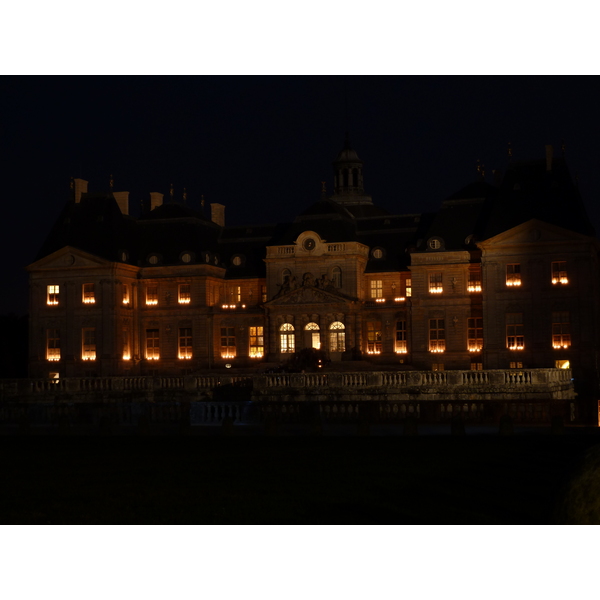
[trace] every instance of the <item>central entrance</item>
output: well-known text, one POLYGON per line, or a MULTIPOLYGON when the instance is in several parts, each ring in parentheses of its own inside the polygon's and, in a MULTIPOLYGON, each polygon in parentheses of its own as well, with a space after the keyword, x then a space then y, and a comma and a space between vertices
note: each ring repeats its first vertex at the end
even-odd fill
POLYGON ((312 348, 319 350, 321 348, 320 329, 318 324, 314 322, 310 322, 305 326, 305 330, 307 333, 307 337, 308 337, 306 346, 312 348))

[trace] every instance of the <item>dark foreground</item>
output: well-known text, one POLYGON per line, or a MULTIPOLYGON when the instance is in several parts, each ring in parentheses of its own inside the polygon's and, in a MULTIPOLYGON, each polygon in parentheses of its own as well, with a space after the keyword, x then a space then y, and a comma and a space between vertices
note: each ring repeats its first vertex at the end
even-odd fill
POLYGON ((505 437, 494 435, 440 436, 342 436, 338 437, 213 435, 127 436, 1 436, 0 471, 3 492, 0 496, 0 521, 5 524, 545 524, 556 522, 555 509, 567 482, 588 450, 600 442, 597 432, 567 432, 562 435, 527 433, 505 437))

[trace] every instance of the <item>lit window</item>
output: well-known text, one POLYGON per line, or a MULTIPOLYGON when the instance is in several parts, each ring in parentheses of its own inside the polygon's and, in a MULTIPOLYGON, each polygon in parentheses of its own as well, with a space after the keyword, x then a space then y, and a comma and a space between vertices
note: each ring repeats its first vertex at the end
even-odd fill
POLYGON ((61 357, 60 350, 60 334, 59 329, 47 329, 46 334, 46 357, 48 361, 59 361, 61 357))
POLYGON ((236 346, 235 327, 221 327, 221 358, 235 358, 236 354, 236 346))
POLYGON ((432 366, 432 371, 444 371, 444 364, 442 363, 433 363, 432 366))
POLYGON ((381 354, 382 350, 382 330, 381 321, 367 321, 367 354, 381 354))
POLYGON ((336 321, 331 324, 329 328, 330 329, 329 336, 330 346, 329 348, 330 352, 345 352, 345 327, 342 322, 336 321))
POLYGON ((509 364, 509 368, 514 369, 522 369, 523 367, 523 363, 519 361, 511 361, 509 364))
POLYGON ((130 337, 128 329, 123 329, 122 333, 123 337, 122 340, 123 344, 122 357, 123 360, 130 360, 131 358, 130 337))
POLYGON ((261 290, 262 302, 266 302, 268 298, 267 293, 267 287, 268 286, 264 285, 262 287, 261 285, 261 290))
POLYGON ((482 291, 482 287, 481 283, 482 279, 481 274, 481 269, 478 265, 478 267, 472 267, 469 271, 469 277, 467 287, 467 291, 470 293, 476 293, 482 291))
POLYGON ((263 326, 258 326, 254 327, 249 327, 249 354, 251 358, 260 358, 264 356, 264 341, 263 326))
POLYGON ((82 289, 82 302, 85 304, 91 304, 95 303, 95 289, 93 283, 86 283, 88 284, 83 284, 82 289))
POLYGON ((438 272, 434 273, 429 273, 429 292, 433 294, 440 294, 443 292, 442 277, 442 272, 438 272))
POLYGON ((179 284, 178 289, 178 304, 189 304, 191 301, 191 284, 179 284))
POLYGON ((406 320, 401 320, 396 322, 396 333, 395 348, 395 352, 399 354, 407 354, 407 337, 406 320))
POLYGON ((318 323, 310 322, 305 326, 305 330, 311 332, 310 337, 310 347, 317 349, 320 349, 321 345, 320 333, 320 329, 318 323))
POLYGON ((507 348, 511 350, 524 350, 524 336, 523 317, 522 313, 506 313, 506 338, 507 348))
POLYGON ((382 298, 383 294, 383 280, 370 280, 370 297, 374 299, 382 298))
POLYGON ((332 272, 332 285, 337 288, 341 288, 342 286, 342 272, 340 268, 335 266, 332 272))
POLYGON ((192 328, 179 328, 178 351, 178 359, 192 359, 192 328))
POLYGON ((566 265, 566 261, 558 261, 556 262, 552 262, 552 284, 568 284, 568 281, 566 265))
POLYGON ((146 305, 158 305, 158 285, 148 285, 146 288, 146 305))
POLYGON ((240 303, 241 301, 241 287, 239 286, 232 286, 229 290, 229 295, 230 303, 233 304, 240 303))
POLYGON ((95 328, 82 328, 82 360, 96 360, 96 347, 95 328))
POLYGON ((160 360, 160 346, 159 329, 146 329, 146 360, 160 360))
POLYGON ((556 360, 555 362, 555 366, 556 368, 565 369, 569 369, 570 367, 570 361, 568 360, 556 360))
POLYGON ((406 287, 405 292, 405 297, 411 297, 412 295, 412 281, 409 277, 409 279, 406 279, 406 283, 405 284, 406 287))
POLYGON ((59 285, 47 285, 47 305, 59 305, 59 299, 60 289, 59 285))
POLYGON ((475 370, 478 371, 483 370, 483 363, 479 362, 471 362, 470 367, 471 370, 475 370))
POLYGON ((570 318, 569 312, 561 312, 552 312, 552 347, 555 349, 565 349, 571 347, 570 318))
POLYGON ((483 346, 483 318, 474 317, 468 319, 467 347, 469 352, 478 352, 482 350, 483 346))
POLYGON ((289 323, 283 323, 280 328, 280 341, 281 353, 293 353, 295 350, 295 340, 294 327, 289 323))
POLYGON ((445 326, 444 319, 429 319, 429 352, 439 353, 444 352, 446 348, 445 341, 445 326))
POLYGON ((512 287, 521 286, 522 281, 521 280, 520 263, 516 263, 514 264, 507 264, 506 269, 506 286, 512 287))
POLYGON ((122 293, 122 301, 123 305, 129 305, 130 301, 130 297, 129 286, 128 284, 123 284, 122 293))

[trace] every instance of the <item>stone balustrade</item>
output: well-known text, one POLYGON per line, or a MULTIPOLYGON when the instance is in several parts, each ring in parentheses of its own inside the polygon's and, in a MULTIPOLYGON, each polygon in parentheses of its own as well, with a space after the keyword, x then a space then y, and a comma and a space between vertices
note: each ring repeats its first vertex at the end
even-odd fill
POLYGON ((0 380, 0 399, 71 397, 75 399, 111 399, 117 402, 120 396, 144 395, 178 399, 211 399, 215 390, 235 388, 246 390, 248 400, 341 400, 345 401, 374 400, 404 401, 411 400, 457 400, 462 401, 544 399, 575 399, 571 371, 567 369, 514 369, 510 370, 465 371, 432 371, 288 373, 245 375, 211 374, 180 377, 116 377, 0 380))

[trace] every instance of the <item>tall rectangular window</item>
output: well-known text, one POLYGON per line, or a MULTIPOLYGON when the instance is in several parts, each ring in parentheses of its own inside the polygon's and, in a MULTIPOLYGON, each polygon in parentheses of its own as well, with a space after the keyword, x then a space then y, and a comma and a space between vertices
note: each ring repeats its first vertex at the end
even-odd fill
POLYGON ((512 264, 506 264, 506 286, 511 287, 516 287, 521 286, 522 282, 521 277, 520 263, 514 263, 512 264))
POLYGON ((82 355, 81 353, 82 360, 96 360, 96 343, 95 328, 82 328, 82 355))
POLYGON ((382 330, 381 321, 367 321, 367 354, 380 354, 382 351, 382 330))
POLYGON ((429 319, 429 351, 438 353, 440 352, 444 352, 446 348, 445 341, 445 324, 444 319, 429 319))
POLYGON ((179 328, 178 349, 178 359, 192 359, 192 328, 179 328))
POLYGON ((261 326, 249 327, 249 356, 252 358, 259 358, 263 357, 264 353, 264 342, 263 327, 261 326))
POLYGON ((562 284, 568 284, 566 261, 556 261, 552 263, 552 278, 551 280, 553 285, 562 284))
POLYGON ((235 327, 221 327, 221 358, 234 358, 236 355, 236 344, 235 327))
POLYGON ((129 305, 130 301, 130 297, 129 286, 128 284, 123 284, 122 291, 122 304, 125 305, 129 305))
POLYGON ((429 292, 433 294, 441 294, 443 291, 442 276, 442 272, 429 273, 429 292))
POLYGON ((383 280, 370 280, 370 297, 374 299, 383 298, 383 280))
POLYGON ((61 356, 60 351, 60 333, 59 329, 46 329, 46 357, 48 361, 59 361, 61 356))
POLYGON ((524 350, 524 338, 523 313, 506 313, 506 340, 507 348, 511 350, 524 350))
POLYGON ((241 286, 231 286, 229 289, 229 300, 230 304, 236 304, 241 302, 241 286))
POLYGON ((189 304, 191 301, 191 284, 179 284, 178 289, 178 304, 189 304))
POLYGON ((268 298, 267 293, 267 287, 266 285, 262 285, 261 287, 261 291, 262 301, 263 303, 267 301, 268 298))
POLYGON ((405 297, 411 297, 412 295, 412 279, 408 278, 410 279, 406 279, 405 288, 406 286, 405 293, 405 297))
POLYGON ((156 360, 160 359, 160 348, 159 329, 146 329, 146 360, 156 360))
POLYGON ((569 348, 571 345, 570 318, 569 312, 561 311, 561 312, 552 312, 552 345, 554 349, 560 349, 569 348))
POLYGON ((122 360, 131 360, 131 354, 130 337, 129 330, 125 328, 122 332, 122 340, 123 344, 122 353, 122 360))
POLYGON ((470 267, 468 277, 467 292, 472 293, 482 292, 482 283, 481 266, 474 266, 470 267))
POLYGON ((154 284, 150 284, 152 285, 147 285, 146 290, 146 305, 158 305, 158 285, 154 284))
POLYGON ((47 305, 58 305, 59 303, 60 285, 47 285, 47 305))
POLYGON ((85 304, 95 304, 95 288, 94 283, 87 283, 82 285, 82 302, 85 304))
POLYGON ((475 352, 481 351, 483 347, 483 318, 477 317, 468 318, 468 324, 467 341, 468 351, 475 352))
POLYGON ((403 354, 407 353, 407 335, 406 320, 401 320, 396 322, 396 328, 395 351, 396 353, 403 354))

